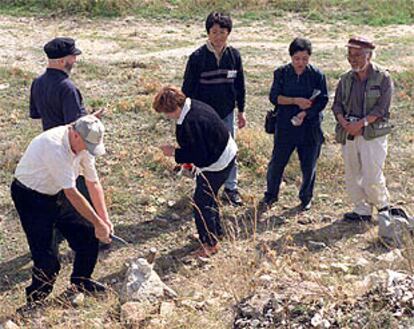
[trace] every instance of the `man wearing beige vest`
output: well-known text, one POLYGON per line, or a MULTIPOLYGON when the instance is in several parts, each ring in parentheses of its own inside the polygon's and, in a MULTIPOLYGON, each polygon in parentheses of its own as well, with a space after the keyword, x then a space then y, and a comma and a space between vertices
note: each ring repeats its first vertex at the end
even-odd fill
POLYGON ((350 39, 347 44, 348 52, 348 60, 352 69, 342 75, 338 84, 332 109, 338 123, 336 131, 336 139, 342 143, 342 150, 345 167, 345 178, 346 188, 354 207, 353 211, 345 214, 344 219, 351 221, 371 221, 373 206, 380 212, 389 209, 388 196, 383 169, 387 153, 387 135, 390 130, 388 119, 393 89, 393 84, 388 72, 371 62, 375 47, 374 43, 365 37, 357 36, 350 39), (337 134, 341 130, 344 134, 337 134), (342 140, 338 136, 343 136, 342 140))

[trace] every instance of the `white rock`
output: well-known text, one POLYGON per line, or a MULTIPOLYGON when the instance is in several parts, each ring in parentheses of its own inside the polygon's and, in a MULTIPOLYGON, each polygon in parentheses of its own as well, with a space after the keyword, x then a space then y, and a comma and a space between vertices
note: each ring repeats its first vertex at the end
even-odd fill
POLYGON ((321 250, 327 247, 325 243, 324 242, 316 241, 309 240, 308 242, 308 246, 307 246, 309 250, 314 251, 321 250))
POLYGON ((160 306, 160 315, 163 317, 167 317, 171 316, 174 312, 175 308, 175 304, 172 302, 162 302, 160 306))
POLYGON ((395 284, 407 278, 409 276, 406 274, 390 270, 386 270, 388 276, 387 281, 387 287, 391 287, 395 284))
POLYGON ((259 278, 260 281, 264 283, 268 283, 272 281, 273 280, 272 276, 265 274, 263 276, 262 274, 259 278))
POLYGON ((389 263, 393 263, 393 262, 402 260, 403 258, 400 249, 395 249, 393 250, 377 257, 378 260, 381 261, 389 263))
POLYGON ((3 328, 6 329, 19 329, 20 327, 12 321, 10 320, 6 321, 3 325, 0 325, 0 328, 3 329, 3 328))
POLYGON ((79 293, 74 296, 71 301, 72 305, 78 307, 84 305, 85 295, 83 293, 79 293))
POLYGON ((363 281, 359 283, 360 287, 367 291, 377 286, 382 285, 386 282, 387 282, 388 276, 387 272, 383 270, 380 270, 367 275, 363 281))
POLYGON ((143 258, 138 258, 137 260, 132 262, 127 272, 125 280, 121 289, 120 298, 122 304, 128 301, 146 301, 153 302, 162 297, 167 293, 169 297, 176 297, 177 295, 174 290, 173 290, 164 284, 158 275, 153 269, 153 264, 149 264, 147 260, 143 258))
POLYGON ((311 320, 311 325, 314 327, 319 327, 322 323, 323 320, 321 315, 318 313, 316 313, 311 320))
POLYGON ((347 264, 339 263, 332 263, 330 267, 334 270, 338 272, 348 273, 349 271, 349 266, 347 264))
POLYGON ((362 257, 360 257, 360 259, 359 257, 355 263, 355 267, 359 270, 362 270, 368 267, 370 263, 369 261, 362 257))

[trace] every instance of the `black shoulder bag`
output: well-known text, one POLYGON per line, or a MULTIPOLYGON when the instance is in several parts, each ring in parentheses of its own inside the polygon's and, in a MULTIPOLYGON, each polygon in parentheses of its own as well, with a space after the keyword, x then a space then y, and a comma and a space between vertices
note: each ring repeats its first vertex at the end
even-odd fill
MULTIPOLYGON (((267 111, 264 124, 265 132, 269 134, 274 134, 276 129, 277 119, 277 104, 274 109, 270 110, 267 111)), ((285 73, 285 69, 283 69, 282 74, 282 79, 284 80, 285 73)))

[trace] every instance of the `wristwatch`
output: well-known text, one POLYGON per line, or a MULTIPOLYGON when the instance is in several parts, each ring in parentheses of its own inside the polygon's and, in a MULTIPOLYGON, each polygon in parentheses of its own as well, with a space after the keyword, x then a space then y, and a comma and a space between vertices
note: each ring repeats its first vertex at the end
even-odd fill
POLYGON ((369 123, 367 119, 365 117, 363 120, 363 126, 366 127, 370 124, 369 123))

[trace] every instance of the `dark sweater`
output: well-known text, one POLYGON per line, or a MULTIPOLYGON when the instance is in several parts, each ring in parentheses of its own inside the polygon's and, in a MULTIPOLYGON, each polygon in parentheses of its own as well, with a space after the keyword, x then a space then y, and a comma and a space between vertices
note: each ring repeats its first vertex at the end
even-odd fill
POLYGON ((328 100, 328 96, 326 79, 323 73, 314 66, 309 64, 301 75, 296 74, 291 63, 275 69, 274 74, 274 80, 270 92, 269 99, 277 108, 277 123, 276 138, 279 142, 286 143, 304 143, 313 142, 315 131, 315 126, 319 131, 323 116, 321 111, 326 107, 328 100), (277 104, 277 100, 278 96, 310 98, 314 89, 318 89, 322 92, 314 101, 313 105, 305 111, 307 114, 301 126, 293 126, 291 122, 292 117, 303 111, 296 105, 285 105, 277 104))
POLYGON ((215 111, 209 105, 193 99, 191 101, 191 107, 184 119, 181 125, 176 124, 176 138, 180 147, 175 150, 175 161, 178 163, 191 163, 200 168, 206 167, 214 163, 219 159, 226 147, 230 136, 229 131, 215 111))
POLYGON ((48 68, 45 73, 34 80, 31 87, 30 104, 30 117, 34 119, 42 119, 43 130, 70 123, 87 113, 84 107, 81 94, 65 72, 60 70, 48 68))
POLYGON ((243 67, 239 51, 231 47, 226 48, 218 65, 215 55, 204 45, 191 54, 186 67, 182 89, 186 96, 190 98, 199 100, 211 106, 223 119, 233 111, 237 102, 238 111, 243 113, 245 104, 245 87, 243 67))

